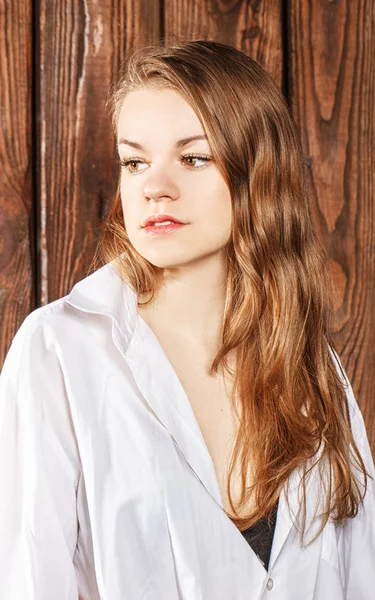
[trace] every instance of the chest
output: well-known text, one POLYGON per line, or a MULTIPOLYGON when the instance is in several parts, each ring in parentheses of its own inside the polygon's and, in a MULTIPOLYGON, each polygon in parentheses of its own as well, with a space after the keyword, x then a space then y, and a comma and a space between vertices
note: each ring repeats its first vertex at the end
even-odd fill
MULTIPOLYGON (((189 344, 161 329, 153 326, 153 330, 189 401, 213 463, 225 510, 231 513, 227 489, 228 475, 239 424, 232 402, 233 380, 220 372, 212 375, 209 371, 214 355, 209 356, 206 351, 196 346, 189 344)), ((231 490, 233 500, 238 499, 240 492, 240 473, 235 469, 231 478, 231 490)), ((241 510, 249 510, 250 504, 241 510)))
POLYGON ((208 365, 204 364, 204 359, 192 353, 183 355, 170 352, 168 357, 187 395, 204 438, 215 467, 219 480, 224 480, 234 443, 238 425, 234 413, 231 396, 232 384, 220 375, 212 375, 208 373, 208 365))
MULTIPOLYGON (((186 393, 203 436, 213 463, 224 507, 228 514, 233 514, 230 505, 227 485, 230 480, 231 496, 236 505, 239 500, 241 491, 241 475, 238 463, 235 464, 229 480, 229 474, 239 423, 238 417, 234 409, 232 397, 233 382, 222 375, 209 375, 203 356, 199 361, 199 356, 194 352, 184 354, 169 352, 168 357, 186 393)), ((244 516, 249 513, 253 506, 251 498, 247 503, 238 508, 238 516, 244 516)))

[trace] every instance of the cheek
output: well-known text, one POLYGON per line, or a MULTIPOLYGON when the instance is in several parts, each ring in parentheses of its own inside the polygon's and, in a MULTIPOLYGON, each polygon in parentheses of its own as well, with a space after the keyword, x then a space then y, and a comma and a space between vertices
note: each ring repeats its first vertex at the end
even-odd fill
POLYGON ((195 231, 199 233, 200 243, 213 249, 222 247, 230 241, 232 226, 232 213, 230 197, 216 195, 205 207, 205 211, 200 214, 197 219, 195 231))
POLYGON ((123 215, 125 224, 127 231, 131 230, 135 228, 137 224, 137 215, 135 209, 135 204, 131 200, 131 192, 127 189, 126 194, 121 186, 121 202, 123 215))
POLYGON ((210 209, 210 214, 216 227, 220 228, 220 230, 226 232, 231 230, 232 214, 232 206, 230 193, 227 187, 223 183, 217 187, 216 192, 211 196, 210 209))
POLYGON ((218 211, 218 217, 220 220, 219 226, 221 225, 222 236, 225 244, 229 242, 231 236, 232 228, 232 206, 230 194, 226 187, 219 204, 218 211))

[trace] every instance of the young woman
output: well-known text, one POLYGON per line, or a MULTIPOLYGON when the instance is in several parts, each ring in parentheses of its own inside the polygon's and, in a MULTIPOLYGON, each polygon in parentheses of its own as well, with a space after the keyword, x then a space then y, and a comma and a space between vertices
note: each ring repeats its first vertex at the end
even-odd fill
POLYGON ((3 600, 260 600, 370 600, 375 588, 375 472, 361 413, 333 346, 330 329, 330 297, 324 257, 312 229, 298 132, 280 92, 268 74, 255 61, 231 47, 212 42, 194 41, 166 46, 148 47, 132 55, 111 94, 110 104, 121 167, 118 193, 108 214, 98 254, 102 262, 66 296, 37 309, 27 317, 14 338, 1 375, 0 430, 0 586, 3 600))

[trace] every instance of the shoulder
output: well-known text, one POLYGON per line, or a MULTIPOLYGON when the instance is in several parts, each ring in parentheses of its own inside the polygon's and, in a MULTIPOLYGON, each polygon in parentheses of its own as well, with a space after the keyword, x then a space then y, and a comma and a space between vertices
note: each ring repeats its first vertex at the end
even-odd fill
MULTIPOLYGON (((62 427, 61 421, 65 419, 68 433, 71 397, 70 390, 71 372, 78 368, 82 373, 89 368, 90 360, 97 350, 93 342, 92 331, 96 336, 98 329, 103 328, 104 322, 93 315, 79 310, 69 303, 71 293, 38 308, 28 314, 21 324, 13 339, 5 359, 0 376, 0 422, 10 419, 9 415, 12 411, 17 414, 29 415, 30 420, 53 423, 58 429, 62 427)), ((110 336, 111 326, 105 330, 110 336)), ((106 323, 111 323, 107 317, 106 323)))
POLYGON ((27 349, 33 348, 36 352, 41 349, 50 350, 54 347, 60 346, 68 349, 83 343, 103 328, 103 324, 110 325, 113 320, 117 321, 125 336, 129 341, 133 330, 136 317, 136 297, 133 291, 121 279, 110 262, 76 283, 68 294, 47 304, 35 309, 24 319, 14 337, 6 359, 7 362, 27 349))
POLYGON ((42 350, 47 351, 53 344, 57 324, 62 321, 66 322, 66 314, 64 309, 66 308, 65 298, 61 298, 50 303, 37 308, 28 314, 21 324, 12 341, 4 362, 3 369, 8 371, 17 363, 23 360, 26 352, 42 350))

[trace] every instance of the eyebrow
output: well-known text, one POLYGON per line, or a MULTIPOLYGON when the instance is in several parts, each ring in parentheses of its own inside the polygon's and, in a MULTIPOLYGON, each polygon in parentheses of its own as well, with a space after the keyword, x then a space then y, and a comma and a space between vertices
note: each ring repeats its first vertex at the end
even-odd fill
MULTIPOLYGON (((177 140, 174 146, 177 149, 181 148, 185 146, 194 141, 201 140, 207 140, 207 135, 194 135, 177 140)), ((142 145, 137 142, 128 139, 122 138, 118 140, 118 145, 127 145, 142 151, 145 151, 145 149, 142 145)))

